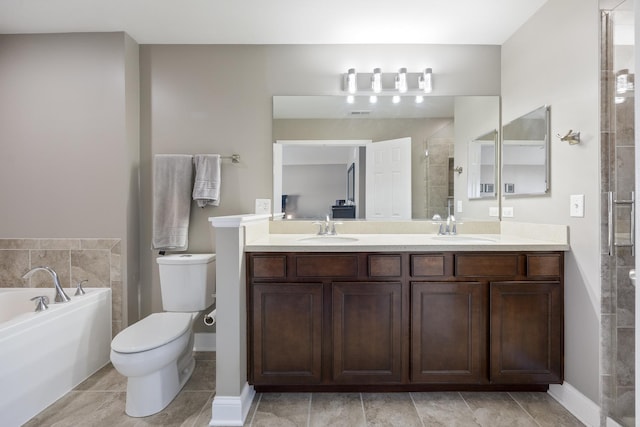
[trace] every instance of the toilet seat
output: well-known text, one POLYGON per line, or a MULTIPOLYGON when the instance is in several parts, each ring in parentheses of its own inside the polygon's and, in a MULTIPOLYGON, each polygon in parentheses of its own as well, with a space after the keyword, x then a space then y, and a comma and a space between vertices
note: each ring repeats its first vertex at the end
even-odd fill
POLYGON ((180 337, 191 328, 192 320, 192 316, 190 313, 168 312, 154 313, 128 327, 122 331, 112 340, 111 347, 112 350, 119 353, 138 353, 154 349, 162 346, 180 337))

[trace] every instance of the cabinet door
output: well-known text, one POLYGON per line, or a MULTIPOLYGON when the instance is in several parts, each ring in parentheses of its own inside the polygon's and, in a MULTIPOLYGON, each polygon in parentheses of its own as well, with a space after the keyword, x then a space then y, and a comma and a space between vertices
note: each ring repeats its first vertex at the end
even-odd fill
POLYGON ((411 289, 412 312, 411 317, 411 380, 415 383, 487 383, 486 344, 487 340, 486 321, 486 286, 478 282, 438 283, 414 283, 411 289))
POLYGON ((312 384, 319 383, 321 379, 322 299, 322 284, 255 284, 251 286, 253 291, 252 344, 253 378, 254 384, 312 384))
POLYGON ((402 283, 368 283, 332 283, 333 315, 333 380, 337 383, 362 384, 400 383, 402 374, 402 300, 402 283))
POLYGON ((561 383, 563 375, 563 305, 560 282, 510 282, 490 283, 490 378, 492 383, 505 384, 519 383, 524 384, 540 384, 561 383))

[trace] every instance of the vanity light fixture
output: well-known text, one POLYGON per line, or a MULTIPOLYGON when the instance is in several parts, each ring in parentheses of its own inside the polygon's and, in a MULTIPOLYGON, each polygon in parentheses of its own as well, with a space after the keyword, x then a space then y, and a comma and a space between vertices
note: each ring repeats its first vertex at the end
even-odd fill
POLYGON ((406 67, 399 68, 398 73, 383 73, 381 68, 375 67, 372 73, 357 73, 355 68, 349 68, 346 73, 342 74, 342 89, 347 96, 347 103, 354 103, 356 95, 370 96, 370 103, 375 103, 378 96, 392 96, 394 104, 402 101, 401 95, 405 94, 415 96, 415 102, 420 103, 424 102, 424 95, 432 92, 433 88, 432 68, 426 68, 420 72, 408 72, 406 67))
POLYGON ((419 76, 418 82, 419 88, 423 90, 424 93, 431 93, 433 89, 432 80, 432 69, 430 68, 426 68, 421 76, 419 76))
POLYGON ((371 87, 374 93, 380 93, 382 90, 382 73, 380 68, 376 68, 373 70, 373 74, 371 80, 371 87))
POLYGON ((408 89, 407 76, 407 72, 406 68, 400 68, 395 80, 395 88, 401 93, 406 93, 408 89))

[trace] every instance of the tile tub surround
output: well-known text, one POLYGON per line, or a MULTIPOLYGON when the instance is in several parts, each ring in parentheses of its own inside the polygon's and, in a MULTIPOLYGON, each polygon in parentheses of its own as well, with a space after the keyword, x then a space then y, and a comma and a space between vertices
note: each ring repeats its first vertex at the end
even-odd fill
MULTIPOLYGON (((45 265, 53 268, 58 274, 62 287, 75 289, 76 284, 82 280, 88 280, 85 287, 109 287, 112 291, 112 337, 121 330, 123 308, 122 296, 123 292, 121 249, 121 239, 100 238, 92 239, 33 239, 0 239, 0 287, 53 287, 51 278, 46 272, 37 272, 29 279, 22 279, 23 275, 33 267, 45 265)), ((73 298, 75 290, 66 293, 73 298)))
MULTIPOLYGON (((470 393, 445 392, 441 393, 290 393, 284 394, 274 393, 256 394, 244 425, 248 427, 289 426, 339 427, 392 426, 489 426, 494 427, 519 425, 524 426, 575 427, 584 425, 546 393, 513 392, 509 393, 470 393)), ((126 379, 109 364, 45 410, 26 423, 25 427, 90 425, 96 427, 127 426, 163 426, 207 427, 211 416, 211 402, 215 393, 215 353, 196 353, 196 367, 192 377, 172 403, 160 413, 144 418, 130 418, 124 414, 126 379)))

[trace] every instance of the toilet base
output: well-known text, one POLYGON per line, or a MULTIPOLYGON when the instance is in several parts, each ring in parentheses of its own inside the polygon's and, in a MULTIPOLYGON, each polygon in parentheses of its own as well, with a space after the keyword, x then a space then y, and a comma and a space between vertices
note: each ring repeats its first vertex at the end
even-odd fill
POLYGON ((148 375, 139 377, 129 377, 127 383, 127 387, 125 413, 129 416, 134 417, 144 417, 152 415, 159 412, 168 406, 191 376, 195 367, 195 360, 191 351, 187 359, 174 362, 148 375), (185 366, 180 373, 177 365, 182 365, 187 362, 185 366))

